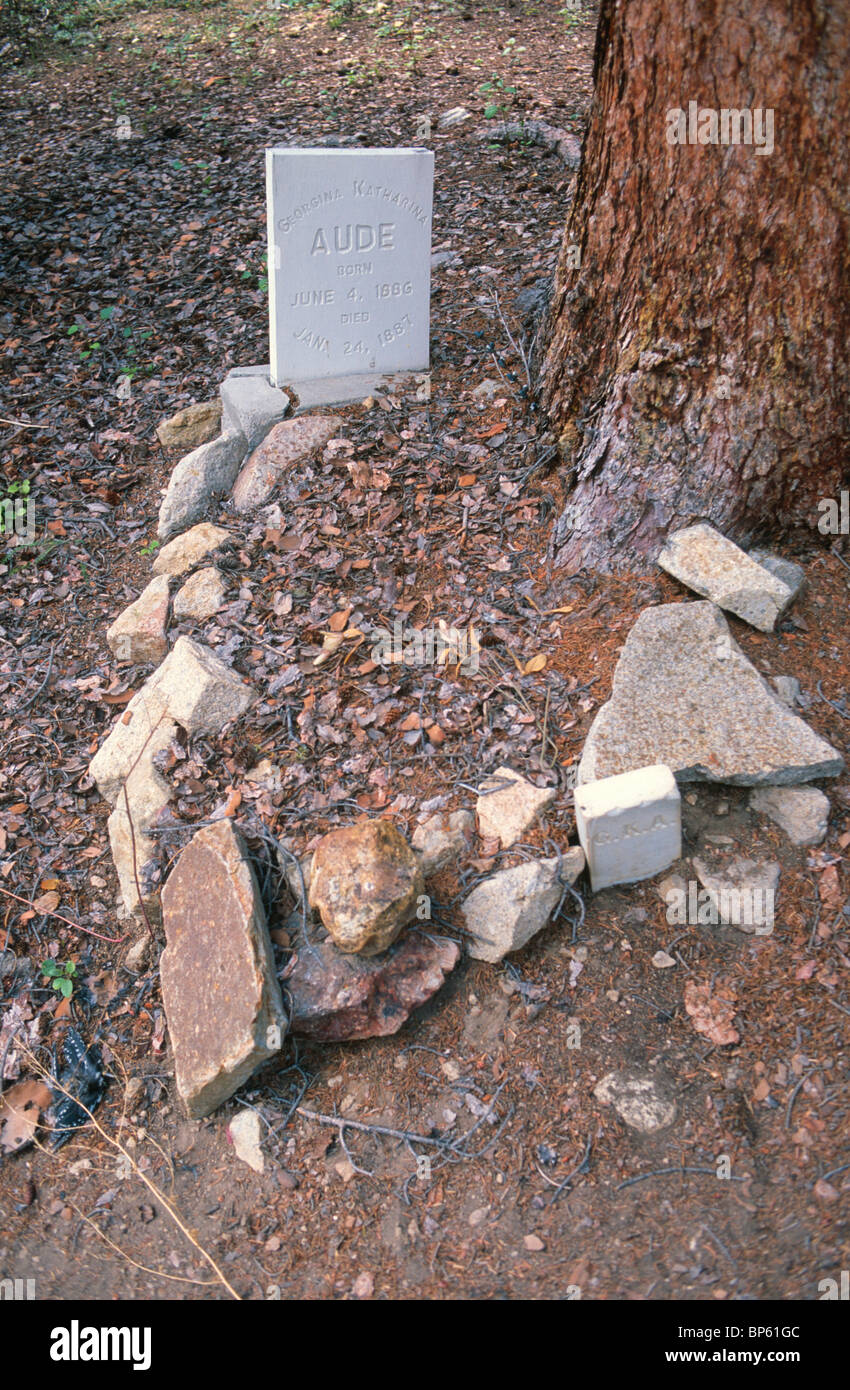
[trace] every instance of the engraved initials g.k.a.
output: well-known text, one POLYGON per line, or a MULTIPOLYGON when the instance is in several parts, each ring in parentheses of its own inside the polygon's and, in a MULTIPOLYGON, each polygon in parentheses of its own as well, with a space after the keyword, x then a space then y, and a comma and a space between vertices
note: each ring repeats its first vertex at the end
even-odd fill
POLYGON ((614 834, 602 830, 597 832, 592 838, 594 845, 605 845, 651 833, 657 829, 665 828, 669 823, 660 815, 656 815, 651 824, 642 828, 628 822, 619 834, 614 834))
POLYGON ((354 252, 360 253, 374 249, 394 249, 395 223, 381 223, 376 226, 368 224, 350 224, 338 225, 331 228, 317 228, 313 240, 310 254, 346 254, 354 252))

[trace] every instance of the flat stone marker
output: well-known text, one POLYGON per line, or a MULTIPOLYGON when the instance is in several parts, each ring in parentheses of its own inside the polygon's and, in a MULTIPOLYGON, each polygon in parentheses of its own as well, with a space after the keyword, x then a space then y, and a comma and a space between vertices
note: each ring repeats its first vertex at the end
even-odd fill
POLYGON ((841 774, 844 758, 784 704, 738 647, 720 610, 706 601, 652 606, 642 611, 626 639, 613 678, 611 696, 598 712, 587 736, 578 771, 579 785, 659 763, 673 770, 679 783, 696 780, 743 786, 793 784, 841 774))
POLYGON ((649 878, 662 871, 681 856, 681 798, 671 768, 658 764, 584 784, 575 789, 575 807, 578 836, 586 855, 593 892, 614 885, 649 878))
POLYGON ((272 387, 369 373, 424 372, 428 370, 431 231, 434 153, 424 149, 375 149, 361 150, 273 148, 266 150, 271 378, 272 387))
POLYGON ((242 840, 227 819, 199 830, 185 849, 162 889, 162 906, 167 945, 160 959, 162 993, 173 1051, 178 1092, 189 1117, 200 1118, 210 1113, 236 1091, 252 1073, 279 1050, 287 1026, 264 913, 254 874, 242 840))

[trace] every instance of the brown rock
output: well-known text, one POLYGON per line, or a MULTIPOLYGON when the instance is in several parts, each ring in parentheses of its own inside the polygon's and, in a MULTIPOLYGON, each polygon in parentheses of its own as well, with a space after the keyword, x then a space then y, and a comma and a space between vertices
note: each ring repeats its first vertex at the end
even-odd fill
POLYGON ((247 458, 236 480, 232 493, 232 498, 237 511, 243 512, 252 510, 262 505, 271 495, 283 474, 300 459, 322 447, 339 429, 340 421, 333 416, 305 415, 276 424, 263 441, 247 458))
POLYGON ((157 426, 156 433, 162 448, 191 450, 216 437, 219 433, 222 409, 221 402, 218 400, 191 405, 179 411, 172 417, 163 421, 157 426))
POLYGON ((323 1041, 342 1041, 394 1034, 414 1010, 433 996, 457 963, 460 953, 457 944, 446 938, 435 938, 412 931, 379 958, 368 959, 339 952, 328 938, 311 948, 300 947, 294 968, 286 981, 292 1004, 291 1032, 323 1041))
POLYGON ((309 891, 309 907, 318 910, 325 926, 340 950, 368 956, 384 951, 395 940, 403 926, 415 917, 418 898, 424 894, 424 880, 418 860, 402 835, 390 820, 379 819, 364 821, 332 831, 322 838, 313 855, 309 891))
POLYGON ((243 842, 227 819, 198 831, 182 854, 162 891, 163 920, 168 944, 160 959, 162 991, 173 1050, 178 1092, 190 1118, 202 1118, 231 1096, 258 1067, 280 1049, 286 1021, 264 914, 252 868, 245 855, 243 842))

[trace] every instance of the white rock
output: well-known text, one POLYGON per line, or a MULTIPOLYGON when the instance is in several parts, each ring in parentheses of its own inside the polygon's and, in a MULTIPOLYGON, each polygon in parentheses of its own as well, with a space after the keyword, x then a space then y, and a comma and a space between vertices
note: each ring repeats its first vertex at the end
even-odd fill
POLYGON ((766 551, 757 549, 749 552, 749 558, 761 565, 790 588, 795 599, 802 593, 806 586, 806 579, 805 572, 802 566, 766 551))
POLYGON ((822 843, 827 833, 830 805, 828 798, 820 791, 814 788, 774 787, 756 789, 750 794, 749 805, 752 810, 768 816, 786 833, 793 843, 799 846, 813 846, 822 843))
POLYGON ((165 574, 178 577, 220 547, 232 537, 228 530, 203 521, 163 546, 157 555, 153 565, 153 574, 165 574))
POLYGON ((471 113, 463 106, 452 108, 441 114, 438 120, 438 125, 442 129, 463 123, 471 117, 471 113))
POLYGON ((681 798, 672 770, 662 765, 654 765, 581 785, 575 789, 575 812, 579 839, 586 855, 593 892, 616 884, 636 881, 655 876, 681 856, 681 798))
POLYGON ((782 701, 789 707, 793 709, 794 705, 802 702, 800 698, 801 694, 801 688, 799 680, 793 677, 779 675, 771 677, 771 683, 782 701))
POLYGON ((555 788, 539 789, 510 768, 501 767, 481 785, 476 807, 479 832, 483 838, 499 837, 503 849, 507 849, 520 839, 522 835, 555 800, 558 792, 555 788), (488 787, 499 787, 489 792, 488 787), (507 785, 499 786, 500 781, 507 785))
POLYGON ((665 951, 659 950, 652 956, 652 963, 655 968, 660 969, 667 969, 675 966, 677 961, 665 951))
POLYGON ((156 822, 170 800, 171 792, 167 782, 152 766, 147 749, 141 760, 127 778, 108 821, 110 847, 126 912, 143 916, 142 903, 152 921, 159 920, 158 894, 160 875, 159 846, 156 839, 146 833, 156 822))
POLYGON ((113 621, 106 634, 107 644, 119 662, 146 664, 161 662, 169 649, 166 634, 170 580, 167 575, 160 575, 151 580, 140 596, 113 621))
POLYGON ((475 387, 471 391, 471 396, 477 400, 488 400, 493 398, 506 390, 505 384, 501 381, 489 378, 485 378, 475 387))
POLYGON ((221 607, 225 601, 226 587, 222 576, 218 570, 211 566, 197 571, 188 578, 175 596, 173 610, 176 618, 188 618, 203 621, 213 616, 221 607))
POLYGON ((769 935, 773 932, 775 895, 780 875, 780 865, 774 861, 754 861, 737 857, 718 870, 711 870, 700 858, 694 857, 693 864, 699 880, 708 894, 714 920, 724 924, 736 926, 748 934, 769 935))
POLYGON ((140 764, 142 757, 150 761, 155 754, 166 748, 177 734, 177 728, 161 700, 152 692, 149 680, 132 699, 91 761, 88 771, 105 800, 114 805, 132 767, 140 764))
POLYGON ((764 632, 773 632, 776 622, 794 598, 794 590, 764 566, 753 560, 741 549, 708 524, 699 524, 670 534, 657 560, 658 565, 688 587, 764 632))
POLYGON ((676 1105, 661 1094, 658 1081, 653 1076, 624 1070, 609 1072, 595 1087, 594 1096, 602 1103, 612 1105, 622 1120, 631 1128, 645 1134, 650 1134, 670 1125, 676 1119, 676 1105))
POLYGON ((576 847, 569 850, 559 858, 526 862, 493 875, 474 888, 462 905, 466 926, 473 939, 468 944, 469 955, 493 963, 508 953, 519 949, 545 926, 560 900, 566 885, 571 885, 581 873, 585 863, 583 851, 576 847))
POLYGON ((256 1111, 249 1109, 242 1109, 232 1118, 228 1126, 228 1132, 238 1158, 258 1173, 264 1173, 264 1158, 260 1145, 261 1136, 260 1117, 256 1111))

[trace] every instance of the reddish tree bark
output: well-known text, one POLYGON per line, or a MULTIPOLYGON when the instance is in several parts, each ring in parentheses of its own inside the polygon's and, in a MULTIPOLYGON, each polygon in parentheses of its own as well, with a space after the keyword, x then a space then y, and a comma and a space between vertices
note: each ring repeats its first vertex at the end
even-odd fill
POLYGON ((838 494, 847 470, 850 425, 850 3, 820 4, 820 0, 602 0, 595 56, 596 86, 575 199, 559 261, 541 366, 542 399, 559 439, 559 454, 571 486, 570 498, 552 533, 556 564, 646 571, 669 529, 706 519, 741 544, 817 527, 817 499, 838 494), (753 137, 763 144, 729 143, 755 112, 753 137), (671 143, 681 133, 717 143, 671 143), (769 111, 773 111, 773 152, 768 152, 769 111), (683 131, 669 113, 681 108, 683 131))

